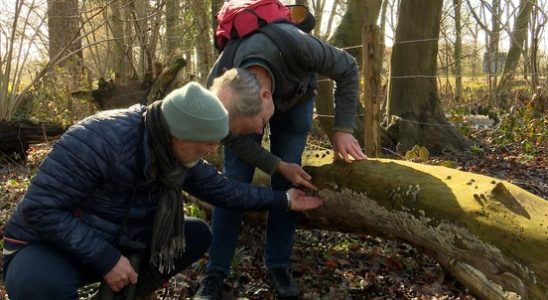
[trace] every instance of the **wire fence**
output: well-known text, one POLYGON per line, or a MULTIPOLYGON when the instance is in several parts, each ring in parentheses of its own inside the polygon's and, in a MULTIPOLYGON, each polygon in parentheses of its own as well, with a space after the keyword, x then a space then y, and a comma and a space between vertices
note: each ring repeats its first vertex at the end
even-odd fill
MULTIPOLYGON (((474 125, 473 126, 460 124, 461 123, 469 122, 467 120, 463 120, 463 122, 452 122, 448 120, 449 124, 445 123, 441 123, 423 122, 398 117, 398 121, 402 122, 406 122, 421 125, 431 126, 446 127, 450 127, 463 129, 476 130, 481 130, 485 132, 495 132, 510 133, 515 131, 510 130, 502 129, 498 127, 493 123, 493 125, 482 124, 474 125)), ((534 136, 543 137, 548 139, 548 131, 542 133, 530 133, 529 136, 534 136)), ((313 118, 334 118, 334 116, 332 115, 321 114, 315 113, 313 118)), ((356 114, 355 117, 364 117, 364 114, 356 114)))
MULTIPOLYGON (((497 72, 493 73, 487 72, 480 72, 482 73, 477 73, 455 74, 451 73, 435 74, 419 74, 397 75, 390 75, 389 78, 392 79, 411 79, 420 78, 424 79, 439 78, 441 77, 446 78, 450 77, 453 78, 480 77, 491 77, 502 76, 502 72, 497 72)), ((478 54, 481 51, 485 51, 487 47, 484 44, 476 49, 466 57, 462 57, 457 60, 453 60, 451 64, 452 65, 456 64, 457 61, 464 62, 466 59, 478 54)), ((544 79, 548 77, 544 72, 519 72, 519 76, 538 76, 539 79, 544 79)), ((402 44, 422 42, 438 41, 443 38, 435 38, 431 39, 420 39, 416 40, 400 41, 393 44, 402 44)), ((346 50, 361 49, 364 45, 356 45, 352 46, 342 47, 340 49, 346 50)), ((440 70, 445 70, 450 66, 443 66, 437 69, 440 70)), ((322 79, 321 81, 327 81, 330 79, 322 79)), ((548 64, 544 67, 548 69, 548 64)), ((544 54, 548 56, 548 53, 544 54)))

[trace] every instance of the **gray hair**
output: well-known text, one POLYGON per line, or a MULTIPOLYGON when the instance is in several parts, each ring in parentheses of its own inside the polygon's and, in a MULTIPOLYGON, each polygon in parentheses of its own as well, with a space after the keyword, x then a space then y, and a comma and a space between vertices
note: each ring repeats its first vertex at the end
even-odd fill
POLYGON ((218 95, 225 92, 228 99, 223 99, 222 101, 229 113, 231 119, 236 116, 251 117, 256 115, 262 111, 262 103, 260 95, 261 86, 255 74, 241 68, 234 68, 226 71, 224 74, 213 81, 210 91, 218 95))

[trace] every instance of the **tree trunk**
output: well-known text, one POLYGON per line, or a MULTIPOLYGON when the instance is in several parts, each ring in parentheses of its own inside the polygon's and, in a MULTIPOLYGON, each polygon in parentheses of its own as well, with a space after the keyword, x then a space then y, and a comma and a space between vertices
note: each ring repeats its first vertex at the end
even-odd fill
POLYGON ((213 51, 212 47, 213 43, 210 35, 204 33, 210 31, 210 16, 208 12, 209 8, 207 2, 197 1, 192 1, 193 10, 192 11, 193 27, 196 33, 196 49, 195 53, 197 54, 196 60, 197 60, 196 80, 204 84, 207 78, 210 68, 213 64, 213 51))
POLYGON ((121 0, 112 3, 110 6, 110 17, 108 23, 113 39, 110 43, 113 50, 111 59, 109 61, 109 67, 115 75, 116 80, 121 83, 126 83, 135 78, 137 72, 135 68, 132 51, 133 47, 133 41, 134 37, 131 19, 132 19, 131 9, 128 0, 121 0))
POLYGON ((538 57, 539 33, 542 32, 538 23, 538 19, 540 12, 536 7, 533 9, 532 18, 531 30, 532 32, 531 36, 530 53, 529 55, 530 59, 531 85, 536 88, 539 82, 537 59, 538 57))
POLYGON ((490 104, 494 106, 500 105, 496 97, 497 75, 499 67, 498 66, 498 58, 500 34, 500 30, 501 26, 500 21, 500 0, 492 0, 491 21, 492 25, 492 29, 489 35, 488 51, 490 56, 489 65, 489 77, 490 99, 490 104))
POLYGON ((179 18, 179 15, 181 11, 181 0, 167 0, 165 3, 165 22, 166 48, 165 50, 166 62, 170 63, 177 58, 181 57, 181 45, 180 41, 183 34, 182 31, 182 27, 183 27, 179 18))
POLYGON ((75 75, 79 73, 80 69, 83 64, 82 44, 80 36, 80 17, 77 0, 48 0, 48 27, 49 45, 48 52, 50 61, 58 61, 66 56, 70 57, 61 61, 59 65, 68 68, 69 73, 75 75))
POLYGON ((462 0, 453 0, 454 9, 455 13, 455 33, 456 37, 454 49, 455 75, 455 103, 462 103, 462 36, 461 13, 461 6, 462 0))
MULTIPOLYGON (((324 15, 326 0, 312 0, 310 6, 308 6, 310 11, 313 15, 315 18, 316 23, 315 27, 312 32, 313 35, 322 38, 325 36, 321 36, 321 25, 323 21, 324 16, 327 16, 327 14, 324 15)), ((325 30, 329 32, 329 29, 325 30)), ((330 13, 333 14, 332 10, 330 13)))
POLYGON ((361 58, 361 47, 357 47, 362 45, 362 26, 365 25, 375 24, 380 11, 381 2, 382 0, 369 1, 355 0, 349 0, 347 3, 347 8, 345 14, 342 19, 340 24, 337 28, 329 42, 338 47, 353 47, 347 50, 360 64, 361 58))
POLYGON ((440 107, 436 82, 437 59, 442 1, 436 0, 410 0, 401 2, 399 18, 392 55, 391 79, 389 89, 389 96, 387 108, 387 114, 389 118, 388 133, 399 145, 399 150, 406 151, 417 145, 425 146, 434 153, 438 153, 445 149, 467 149, 469 142, 448 123, 440 107), (421 10, 421 14, 416 14, 417 10, 421 10))
POLYGON ((147 50, 149 45, 148 43, 150 32, 151 21, 149 18, 150 4, 148 0, 133 0, 131 4, 133 15, 132 19, 136 36, 138 42, 139 54, 139 60, 137 64, 138 75, 140 80, 146 80, 147 74, 151 74, 152 66, 152 62, 150 54, 147 50))
POLYGON ((326 40, 329 37, 333 31, 333 27, 335 16, 337 15, 337 11, 342 5, 346 5, 346 3, 342 4, 341 5, 342 0, 333 0, 329 16, 327 23, 327 29, 324 36, 326 40))
POLYGON ((513 31, 511 35, 511 44, 504 65, 503 73, 497 87, 497 97, 502 98, 507 98, 510 89, 509 84, 514 75, 521 55, 524 50, 524 45, 532 10, 536 4, 536 0, 521 0, 520 2, 519 13, 515 20, 513 31))
MULTIPOLYGON (((380 71, 382 75, 384 59, 385 47, 385 40, 387 9, 388 5, 388 1, 384 0, 382 3, 380 14, 381 20, 380 18, 379 40, 378 55, 376 56, 380 59, 376 62, 378 64, 377 65, 376 69, 380 71)), ((382 113, 381 111, 381 115, 382 117, 382 113)))

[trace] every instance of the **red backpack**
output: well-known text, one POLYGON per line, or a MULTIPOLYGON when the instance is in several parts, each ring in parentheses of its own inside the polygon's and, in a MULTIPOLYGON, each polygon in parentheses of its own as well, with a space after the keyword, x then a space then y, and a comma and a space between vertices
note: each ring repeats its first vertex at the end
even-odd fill
MULTIPOLYGON (((238 48, 244 38, 254 33, 259 32, 263 34, 273 42, 279 50, 287 66, 288 71, 294 74, 300 81, 296 87, 292 98, 302 97, 302 91, 308 91, 308 85, 311 72, 305 68, 301 67, 302 59, 298 56, 300 52, 298 41, 287 36, 285 31, 279 25, 283 23, 295 25, 298 29, 298 25, 292 21, 291 13, 295 11, 296 4, 291 10, 278 0, 232 0, 224 4, 217 15, 218 25, 215 32, 215 46, 219 51, 223 51, 223 55, 219 59, 217 67, 220 70, 226 70, 234 67, 234 58, 238 48)), ((293 14, 297 20, 303 14, 293 14)), ((308 12, 306 6, 304 11, 308 12)))
POLYGON ((231 0, 223 5, 216 17, 218 24, 215 31, 215 43, 218 50, 222 51, 229 40, 244 37, 256 31, 260 28, 267 24, 280 22, 287 23, 292 23, 290 11, 285 5, 278 0, 231 0))

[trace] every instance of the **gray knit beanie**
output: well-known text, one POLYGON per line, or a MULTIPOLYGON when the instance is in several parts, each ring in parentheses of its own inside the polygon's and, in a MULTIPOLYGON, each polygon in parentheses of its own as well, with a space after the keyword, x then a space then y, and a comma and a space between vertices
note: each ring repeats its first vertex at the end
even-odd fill
POLYGON ((226 137, 229 131, 228 122, 228 112, 216 96, 196 82, 190 82, 181 88, 174 90, 165 97, 161 106, 161 110, 170 132, 175 138, 188 141, 201 142, 208 142, 219 141, 226 137))

